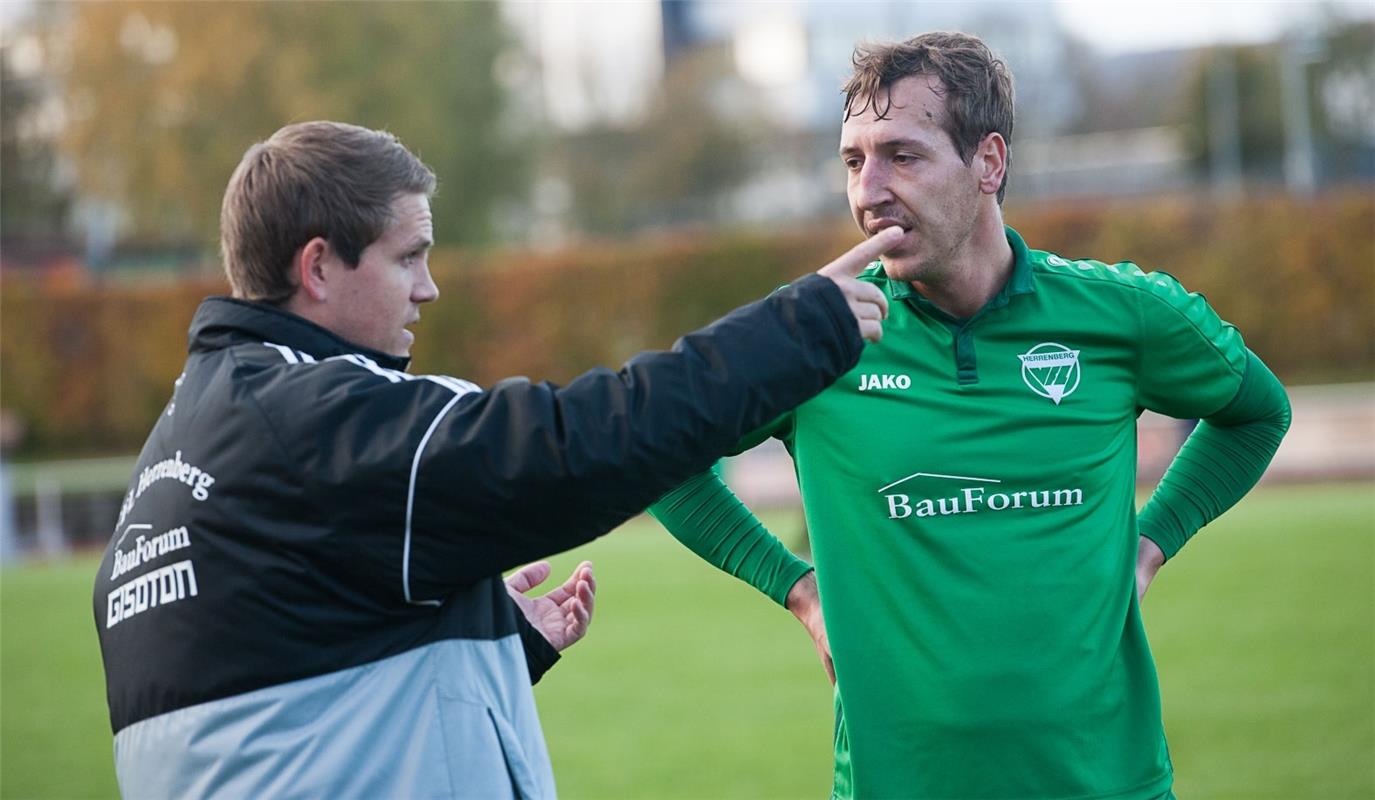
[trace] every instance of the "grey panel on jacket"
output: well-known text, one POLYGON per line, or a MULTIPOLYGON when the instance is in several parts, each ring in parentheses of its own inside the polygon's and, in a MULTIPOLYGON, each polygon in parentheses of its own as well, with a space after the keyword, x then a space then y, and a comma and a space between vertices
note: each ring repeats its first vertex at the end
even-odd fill
POLYGON ((114 742, 117 777, 126 797, 171 798, 543 798, 555 796, 553 776, 528 681, 523 648, 517 635, 493 641, 445 640, 369 664, 193 706, 139 721, 120 731, 114 742))

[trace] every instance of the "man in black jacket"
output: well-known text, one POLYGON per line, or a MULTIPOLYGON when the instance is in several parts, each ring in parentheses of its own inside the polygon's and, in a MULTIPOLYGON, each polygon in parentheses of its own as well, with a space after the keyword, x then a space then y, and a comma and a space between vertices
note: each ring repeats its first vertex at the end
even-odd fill
MULTIPOLYGON (((877 340, 887 304, 879 290, 852 277, 893 240, 876 235, 822 270, 679 341, 671 352, 642 353, 617 372, 593 369, 562 388, 513 378, 486 390, 456 378, 405 372, 419 306, 439 296, 425 262, 433 237, 429 206, 434 174, 387 133, 321 121, 290 126, 249 150, 229 182, 221 217, 222 250, 234 297, 206 299, 192 320, 189 360, 140 457, 96 582, 93 604, 105 666, 121 791, 136 796, 547 797, 555 787, 529 687, 586 628, 594 593, 587 564, 544 599, 512 598, 500 572, 602 535, 711 463, 745 434, 814 395, 856 364, 864 339, 877 340)), ((538 565, 512 576, 517 594, 545 578, 548 566, 538 565)))

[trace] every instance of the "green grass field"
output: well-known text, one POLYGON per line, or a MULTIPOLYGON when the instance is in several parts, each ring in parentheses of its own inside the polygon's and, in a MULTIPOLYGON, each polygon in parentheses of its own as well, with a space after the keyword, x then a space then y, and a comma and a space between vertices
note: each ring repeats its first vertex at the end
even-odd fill
MULTIPOLYGON (((1375 484, 1337 486, 1264 488, 1207 530, 1161 573, 1146 602, 1147 622, 1163 682, 1166 721, 1181 799, 1375 798, 1375 484)), ((568 798, 823 798, 829 789, 830 691, 807 639, 785 611, 698 560, 648 521, 638 520, 615 535, 555 559, 556 575, 565 575, 581 557, 595 560, 600 585, 593 630, 536 689, 562 795, 568 798)), ((85 560, 0 573, 0 797, 68 798, 115 795, 99 658, 89 598, 94 561, 85 560)), ((784 513, 767 519, 785 536, 796 530, 799 515, 784 513)))

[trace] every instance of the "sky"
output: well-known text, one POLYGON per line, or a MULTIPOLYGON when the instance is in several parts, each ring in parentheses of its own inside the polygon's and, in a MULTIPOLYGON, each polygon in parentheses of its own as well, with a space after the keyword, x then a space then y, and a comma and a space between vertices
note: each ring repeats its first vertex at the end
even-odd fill
MULTIPOLYGON (((1191 46, 1213 42, 1253 42, 1274 39, 1297 21, 1310 17, 1322 7, 1336 8, 1346 16, 1375 19, 1375 2, 1366 0, 1200 0, 1056 0, 1056 10, 1064 25, 1095 45, 1096 49, 1109 53, 1153 50, 1191 46)), ((32 0, 0 0, 0 27, 9 24, 32 4, 32 0)), ((575 7, 580 4, 574 0, 556 4, 575 7)))
POLYGON ((1243 43, 1274 40, 1293 28, 1306 24, 1327 9, 1338 12, 1345 18, 1375 18, 1375 2, 1340 0, 1320 3, 1309 0, 1212 0, 1185 2, 1178 0, 1123 0, 1116 2, 1101 0, 1058 0, 1055 4, 1062 24, 1101 52, 1112 53, 1159 50, 1202 45, 1218 42, 1243 43))

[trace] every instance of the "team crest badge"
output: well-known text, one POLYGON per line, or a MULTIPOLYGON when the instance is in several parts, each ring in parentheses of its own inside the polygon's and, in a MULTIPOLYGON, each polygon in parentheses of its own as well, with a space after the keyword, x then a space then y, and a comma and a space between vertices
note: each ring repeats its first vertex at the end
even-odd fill
POLYGON ((1057 405, 1067 396, 1073 393, 1079 386, 1081 374, 1079 359, 1080 352, 1056 343, 1047 342, 1036 345, 1025 353, 1018 355, 1021 365, 1021 375, 1027 386, 1038 395, 1050 399, 1057 405))

